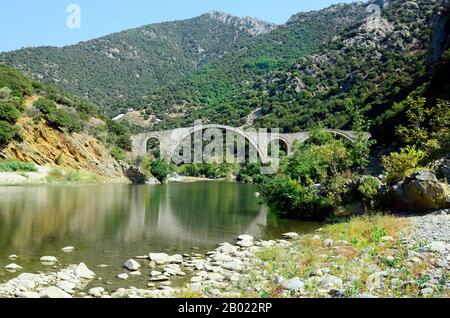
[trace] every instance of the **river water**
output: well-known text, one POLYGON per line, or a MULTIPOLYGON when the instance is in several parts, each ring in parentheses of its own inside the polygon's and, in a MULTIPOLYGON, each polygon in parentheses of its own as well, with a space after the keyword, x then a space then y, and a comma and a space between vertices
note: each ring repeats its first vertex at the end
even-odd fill
MULTIPOLYGON (((153 252, 180 253, 203 253, 226 241, 234 243, 238 234, 250 234, 263 239, 279 239, 281 233, 292 231, 303 233, 311 232, 320 225, 314 223, 279 220, 260 203, 253 185, 224 182, 173 183, 157 186, 120 185, 38 186, 0 186, 0 282, 14 277, 18 274, 5 271, 4 266, 12 262, 7 256, 15 253, 20 257, 14 262, 23 267, 23 272, 49 271, 75 263, 85 262, 104 282, 128 286, 132 283, 117 282, 116 275, 125 271, 121 267, 128 258, 153 252), (55 256, 60 260, 54 268, 43 265, 38 260, 45 255, 55 256), (63 253, 60 248, 73 245, 76 249, 71 253, 63 253), (104 268, 98 265, 109 265, 104 268)), ((133 277, 133 287, 146 287, 148 277, 133 277)))

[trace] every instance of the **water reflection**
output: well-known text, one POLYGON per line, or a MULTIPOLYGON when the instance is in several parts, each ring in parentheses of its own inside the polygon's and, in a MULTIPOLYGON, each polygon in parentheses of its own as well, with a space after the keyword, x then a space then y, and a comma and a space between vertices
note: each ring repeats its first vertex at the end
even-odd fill
POLYGON ((286 223, 269 217, 267 208, 258 204, 253 186, 233 183, 217 182, 203 182, 186 184, 171 184, 158 186, 107 185, 85 186, 48 186, 0 187, 0 257, 4 258, 13 253, 34 257, 57 251, 67 245, 76 246, 79 260, 87 261, 102 257, 117 258, 117 263, 123 262, 125 255, 133 256, 158 251, 181 251, 194 246, 207 249, 222 241, 234 241, 236 234, 247 233, 269 238, 278 236, 280 232, 294 230, 306 231, 315 228, 314 224, 299 223, 297 228, 293 228, 295 223, 286 223))

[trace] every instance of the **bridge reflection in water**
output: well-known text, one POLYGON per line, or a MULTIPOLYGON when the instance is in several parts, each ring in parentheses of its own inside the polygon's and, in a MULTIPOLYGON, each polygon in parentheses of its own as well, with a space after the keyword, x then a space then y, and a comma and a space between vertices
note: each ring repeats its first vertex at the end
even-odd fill
POLYGON ((268 237, 278 237, 281 232, 290 230, 307 231, 317 226, 307 223, 284 222, 268 218, 268 209, 258 204, 253 186, 233 183, 213 182, 202 182, 186 184, 171 184, 159 186, 107 185, 87 186, 48 186, 0 187, 0 259, 6 259, 9 254, 17 254, 24 258, 37 259, 43 255, 55 255, 63 246, 71 245, 76 247, 74 254, 78 260, 94 264, 103 263, 105 258, 121 264, 126 256, 144 255, 150 252, 167 251, 178 252, 195 247, 206 250, 223 241, 234 241, 236 234, 248 233, 268 237))

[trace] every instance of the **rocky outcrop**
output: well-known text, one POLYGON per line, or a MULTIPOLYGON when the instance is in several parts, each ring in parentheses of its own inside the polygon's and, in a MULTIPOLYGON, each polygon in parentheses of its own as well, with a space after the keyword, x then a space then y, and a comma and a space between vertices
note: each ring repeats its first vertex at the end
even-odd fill
POLYGON ((152 176, 149 177, 147 173, 138 167, 134 166, 130 166, 125 168, 124 167, 125 175, 133 184, 145 184, 154 185, 161 184, 161 182, 152 176))
POLYGON ((218 20, 226 24, 236 27, 252 36, 257 36, 263 34, 268 33, 278 27, 274 24, 272 24, 255 18, 249 17, 245 17, 241 18, 222 12, 212 11, 207 14, 212 18, 218 20))
POLYGON ((21 142, 15 141, 8 144, 5 148, 0 150, 0 158, 9 159, 17 159, 26 162, 31 162, 40 166, 70 168, 78 171, 80 170, 92 172, 102 176, 113 177, 123 177, 121 166, 111 156, 109 152, 99 140, 86 133, 77 133, 69 134, 63 131, 52 128, 45 124, 45 122, 35 123, 31 117, 22 117, 16 125, 20 128, 22 140, 21 142))
POLYGON ((416 212, 425 211, 448 208, 450 207, 450 189, 448 184, 439 182, 435 174, 430 170, 424 169, 401 182, 400 182, 391 188, 389 192, 389 196, 394 207, 400 210, 406 210, 416 212))

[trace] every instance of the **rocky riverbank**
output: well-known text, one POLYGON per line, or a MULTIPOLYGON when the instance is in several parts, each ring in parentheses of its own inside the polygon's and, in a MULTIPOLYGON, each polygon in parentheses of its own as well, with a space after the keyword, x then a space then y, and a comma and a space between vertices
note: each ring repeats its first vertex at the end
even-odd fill
MULTIPOLYGON (((107 291, 106 286, 84 263, 70 266, 57 272, 36 274, 24 273, 0 286, 0 297, 52 298, 71 297, 133 298, 140 297, 355 297, 450 297, 449 261, 450 243, 450 217, 447 209, 425 216, 404 218, 388 216, 379 216, 367 218, 354 218, 348 222, 326 226, 313 234, 300 236, 295 233, 285 233, 283 239, 263 242, 248 235, 240 235, 234 244, 222 243, 216 249, 205 254, 186 254, 168 255, 164 253, 151 253, 125 261, 121 272, 118 268, 117 280, 127 280, 130 275, 139 276, 146 281, 147 289, 131 287, 107 291), (173 287, 173 282, 183 277, 185 282, 182 287, 173 287)), ((20 266, 13 263, 6 265, 12 270, 21 270, 20 266)))

